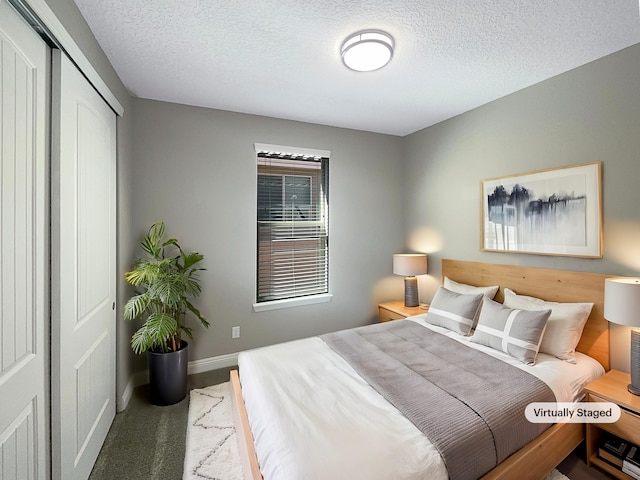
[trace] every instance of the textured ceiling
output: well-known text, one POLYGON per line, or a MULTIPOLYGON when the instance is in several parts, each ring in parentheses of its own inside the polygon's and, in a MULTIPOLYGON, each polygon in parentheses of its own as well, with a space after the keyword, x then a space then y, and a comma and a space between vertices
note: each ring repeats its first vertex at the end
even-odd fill
POLYGON ((74 0, 124 83, 134 96, 172 102, 398 135, 406 135, 611 53, 640 42, 639 0, 208 0, 74 0), (383 29, 394 37, 396 48, 392 61, 381 70, 367 73, 352 72, 342 64, 339 53, 343 39, 361 29, 383 29))

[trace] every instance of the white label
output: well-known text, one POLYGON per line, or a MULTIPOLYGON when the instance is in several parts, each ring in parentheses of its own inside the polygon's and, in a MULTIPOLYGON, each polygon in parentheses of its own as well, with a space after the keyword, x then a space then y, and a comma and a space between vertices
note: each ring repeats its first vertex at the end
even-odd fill
POLYGON ((580 402, 576 403, 566 402, 535 402, 528 405, 525 410, 525 415, 528 421, 532 423, 615 423, 620 417, 621 413, 620 406, 610 402, 580 402))

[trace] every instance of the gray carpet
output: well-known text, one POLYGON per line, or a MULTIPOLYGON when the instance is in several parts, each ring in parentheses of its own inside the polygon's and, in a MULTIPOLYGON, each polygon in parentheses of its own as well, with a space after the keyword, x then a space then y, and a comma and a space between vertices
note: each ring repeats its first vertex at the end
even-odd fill
MULTIPOLYGON (((125 411, 117 414, 91 474, 88 480, 178 480, 182 479, 187 424, 189 395, 182 401, 176 405, 161 407, 150 405, 146 385, 136 389, 125 411)), ((584 447, 580 446, 577 450, 558 466, 558 470, 573 480, 608 480, 612 477, 596 469, 587 467, 582 454, 584 447)), ((229 381, 229 368, 189 376, 188 389, 200 388, 229 381)))
POLYGON ((585 449, 584 445, 579 445, 577 449, 562 462, 557 468, 562 473, 573 480, 609 480, 617 478, 607 473, 597 469, 587 467, 585 459, 585 449))
MULTIPOLYGON (((142 386, 135 390, 127 408, 116 416, 91 474, 88 480, 178 480, 182 478, 185 448, 189 395, 182 401, 174 405, 162 407, 153 406, 149 403, 147 386, 142 386)), ((188 385, 189 389, 200 388, 229 381, 229 368, 189 376, 188 385)))

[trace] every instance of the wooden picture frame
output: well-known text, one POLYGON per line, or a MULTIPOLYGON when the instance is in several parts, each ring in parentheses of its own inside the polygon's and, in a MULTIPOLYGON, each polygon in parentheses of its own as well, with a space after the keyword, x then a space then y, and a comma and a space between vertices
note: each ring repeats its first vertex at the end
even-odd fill
POLYGON ((603 254, 602 227, 601 161, 485 180, 481 180, 481 250, 485 251, 567 256, 590 258, 601 258, 603 254))

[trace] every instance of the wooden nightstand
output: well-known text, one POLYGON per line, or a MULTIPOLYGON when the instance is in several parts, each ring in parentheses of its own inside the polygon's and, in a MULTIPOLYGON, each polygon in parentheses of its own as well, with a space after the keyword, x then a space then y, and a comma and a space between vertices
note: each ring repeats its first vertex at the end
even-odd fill
POLYGON ((614 423, 586 423, 586 431, 587 465, 595 465, 609 473, 617 478, 629 480, 635 480, 615 466, 598 457, 598 441, 603 432, 608 432, 633 444, 640 446, 640 397, 628 392, 627 386, 630 382, 630 375, 616 370, 611 370, 603 376, 587 385, 585 389, 587 396, 586 401, 593 402, 611 402, 620 406, 622 412, 619 420, 614 423))
POLYGON ((404 305, 404 301, 394 301, 392 302, 387 302, 379 304, 379 322, 383 322, 405 318, 411 316, 427 313, 429 305, 427 304, 422 304, 418 307, 407 307, 404 305))

